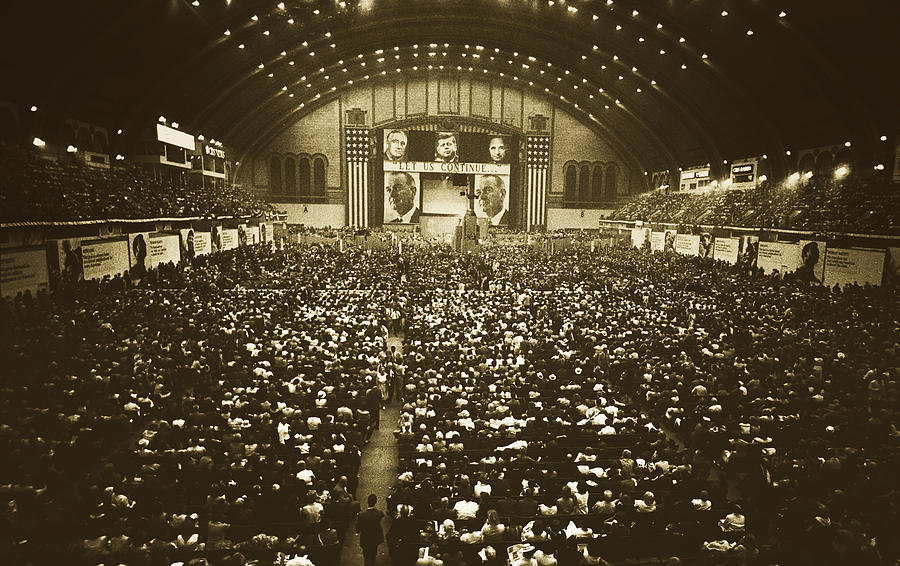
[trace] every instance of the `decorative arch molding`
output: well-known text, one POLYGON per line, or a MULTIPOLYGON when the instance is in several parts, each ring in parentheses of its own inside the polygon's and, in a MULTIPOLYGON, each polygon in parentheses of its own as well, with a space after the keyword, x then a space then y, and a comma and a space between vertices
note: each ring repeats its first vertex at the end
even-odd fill
POLYGON ((269 170, 268 194, 274 197, 324 198, 327 189, 326 182, 329 163, 328 157, 322 153, 292 152, 277 152, 271 151, 264 156, 269 170))

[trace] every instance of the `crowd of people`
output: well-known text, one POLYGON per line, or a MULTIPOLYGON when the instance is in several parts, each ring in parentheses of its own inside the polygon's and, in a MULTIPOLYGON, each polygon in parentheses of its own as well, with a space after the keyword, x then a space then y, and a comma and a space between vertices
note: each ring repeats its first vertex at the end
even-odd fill
POLYGON ((136 165, 103 169, 91 167, 72 159, 66 162, 48 161, 32 150, 4 146, 0 152, 0 176, 4 181, 4 189, 0 194, 0 222, 93 220, 100 219, 133 219, 167 217, 197 217, 254 215, 275 211, 268 203, 255 197, 252 193, 229 184, 216 187, 201 184, 197 178, 180 183, 155 178, 136 165))
POLYGON ((660 189, 643 194, 617 208, 609 217, 615 220, 634 220, 719 226, 737 226, 859 233, 896 234, 899 226, 900 194, 896 183, 877 181, 862 182, 851 180, 837 182, 832 178, 815 177, 791 187, 779 187, 765 182, 753 190, 717 189, 678 192, 660 189))
POLYGON ((2 551, 15 563, 77 562, 82 563, 272 563, 299 554, 318 566, 336 562, 341 538, 360 506, 355 497, 359 457, 379 413, 367 400, 386 377, 403 410, 395 427, 401 456, 399 475, 385 505, 388 548, 395 565, 506 564, 508 547, 522 564, 601 564, 627 561, 710 564, 889 564, 900 555, 892 530, 896 522, 898 306, 895 290, 846 286, 842 291, 751 275, 709 260, 629 249, 574 247, 553 253, 526 245, 524 237, 470 254, 454 254, 448 245, 426 244, 374 249, 316 243, 278 250, 252 245, 160 269, 134 289, 121 282, 78 282, 55 293, 3 302, 2 355, 4 367, 0 445, 6 455, 0 485, 5 501, 2 551), (403 353, 392 352, 385 341, 391 329, 404 335, 403 353))

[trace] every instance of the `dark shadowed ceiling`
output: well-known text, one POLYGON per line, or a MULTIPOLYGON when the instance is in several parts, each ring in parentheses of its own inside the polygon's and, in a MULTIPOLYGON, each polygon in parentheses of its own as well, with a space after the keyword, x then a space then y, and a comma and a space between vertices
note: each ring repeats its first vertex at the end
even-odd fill
POLYGON ((786 150, 851 142, 860 160, 873 159, 898 130, 898 70, 900 1, 651 0, 538 1, 392 0, 332 1, 262 0, 99 0, 95 1, 19 0, 5 6, 0 98, 27 107, 37 105, 36 130, 65 118, 77 118, 124 131, 120 147, 127 148, 128 134, 154 123, 161 114, 186 131, 223 141, 236 159, 263 137, 337 96, 344 89, 397 76, 446 73, 484 77, 544 93, 581 120, 612 136, 650 171, 727 160, 764 154, 783 170, 786 150))

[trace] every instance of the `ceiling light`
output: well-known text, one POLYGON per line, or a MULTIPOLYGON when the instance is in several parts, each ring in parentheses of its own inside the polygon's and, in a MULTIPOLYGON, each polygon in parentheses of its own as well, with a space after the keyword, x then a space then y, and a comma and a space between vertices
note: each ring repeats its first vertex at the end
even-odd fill
POLYGON ((199 0, 194 0, 192 3, 193 6, 198 7, 200 6, 200 4, 199 0))
POLYGON ((784 153, 788 156, 792 155, 791 154, 791 151, 789 150, 788 150, 784 153))
POLYGON ((225 37, 226 36, 230 36, 231 35, 231 31, 228 29, 227 28, 224 32, 225 37))
POLYGON ((38 109, 39 108, 35 105, 34 105, 30 107, 30 111, 32 112, 36 112, 38 109))
POLYGON ((46 142, 40 138, 35 136, 32 142, 32 143, 35 147, 42 148, 46 146, 46 142))
POLYGON ((725 10, 724 9, 721 13, 721 16, 724 17, 728 16, 728 12, 725 10))
POLYGON ((277 5, 278 8, 282 10, 286 9, 285 8, 285 3, 283 2, 279 2, 277 5))
POLYGON ((846 177, 849 172, 849 169, 845 166, 841 166, 837 168, 836 168, 834 172, 834 177, 840 179, 846 177))
POLYGON ((251 18, 251 21, 258 21, 258 19, 259 19, 257 15, 253 15, 251 18))
POLYGON ((637 17, 639 14, 638 10, 633 10, 632 12, 632 16, 635 17, 637 17))
POLYGON ((760 175, 758 180, 761 182, 765 182, 767 179, 767 175, 763 174, 764 175, 760 175))
POLYGON ((663 27, 664 26, 660 23, 658 23, 656 27, 658 28, 656 29, 662 29, 663 27))
POLYGON ((177 129, 179 128, 179 123, 177 122, 172 122, 171 127, 177 129))
POLYGON ((701 58, 705 60, 708 59, 708 54, 704 53, 701 56, 701 58))
POLYGON ((884 170, 884 165, 882 164, 878 164, 873 168, 876 170, 880 171, 884 170))
POLYGON ((164 123, 166 122, 166 118, 164 116, 160 115, 158 118, 158 120, 160 123, 164 123))
POLYGON ((848 148, 851 147, 851 143, 850 141, 846 141, 844 144, 844 146, 848 148))
POLYGON ((116 160, 120 161, 125 159, 123 155, 119 154, 118 153, 115 157, 116 160))
POLYGON ((265 30, 263 33, 263 35, 268 36, 270 35, 270 31, 269 30, 265 30))
POLYGON ((70 144, 67 148, 66 151, 70 153, 74 153, 78 151, 77 147, 74 146, 70 144))
POLYGON ((680 37, 679 39, 679 43, 684 43, 686 41, 684 37, 680 37))
POLYGON ((880 138, 880 139, 882 142, 886 142, 887 141, 887 137, 886 135, 882 135, 880 138))
POLYGON ((117 132, 118 135, 120 135, 124 132, 123 131, 122 129, 118 129, 117 132))
POLYGON ((286 21, 290 24, 294 24, 294 20, 295 19, 291 18, 286 21))
POLYGON ((748 29, 746 33, 747 36, 751 36, 755 34, 754 33, 752 29, 748 29))
POLYGON ((786 17, 786 12, 782 11, 779 13, 779 17, 782 18, 786 17))
POLYGON ((616 26, 616 30, 621 32, 622 26, 617 24, 616 26))
POLYGON ((238 47, 239 49, 243 49, 245 48, 245 44, 241 43, 243 44, 239 44, 238 47))

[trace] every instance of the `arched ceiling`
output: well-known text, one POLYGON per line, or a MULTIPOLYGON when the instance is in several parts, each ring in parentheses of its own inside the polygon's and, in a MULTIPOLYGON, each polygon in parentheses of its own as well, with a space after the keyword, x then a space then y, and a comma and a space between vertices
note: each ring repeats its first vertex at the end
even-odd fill
POLYGON ((900 45, 893 27, 900 19, 900 3, 894 1, 656 0, 531 1, 419 0, 305 1, 285 0, 99 0, 88 5, 58 0, 33 0, 9 5, 2 61, 5 78, 0 98, 38 107, 38 127, 69 116, 124 130, 123 139, 164 116, 187 131, 223 141, 237 158, 263 138, 350 88, 399 76, 451 73, 503 82, 543 94, 587 124, 613 138, 649 171, 711 162, 715 170, 729 160, 765 154, 782 170, 786 150, 851 141, 862 155, 878 154, 881 135, 892 139, 898 128, 897 101, 900 97, 894 64, 900 45))

